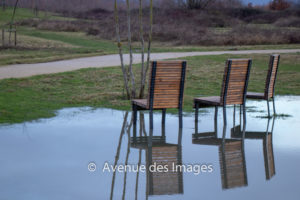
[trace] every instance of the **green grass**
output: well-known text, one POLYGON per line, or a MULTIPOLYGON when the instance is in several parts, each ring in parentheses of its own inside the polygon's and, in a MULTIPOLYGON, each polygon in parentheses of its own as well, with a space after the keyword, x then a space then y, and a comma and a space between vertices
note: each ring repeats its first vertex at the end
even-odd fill
MULTIPOLYGON (((16 21, 23 19, 33 18, 34 16, 33 12, 28 9, 20 8, 18 8, 16 12, 15 18, 15 22, 16 21)), ((13 11, 14 10, 10 7, 7 7, 7 9, 5 11, 1 10, 0 15, 0 25, 3 25, 9 22, 10 22, 13 11)))
MULTIPOLYGON (((3 65, 23 63, 32 63, 43 62, 73 58, 91 56, 109 54, 117 53, 117 47, 114 42, 100 39, 88 36, 84 33, 78 32, 59 32, 39 30, 35 28, 30 27, 18 26, 17 28, 18 46, 9 48, 0 48, 0 66, 3 65), (52 42, 52 45, 48 45, 52 42)), ((44 19, 67 20, 77 20, 73 18, 67 18, 59 16, 54 13, 48 13, 45 16, 45 12, 40 12, 37 18, 30 9, 18 8, 16 13, 15 20, 16 22, 22 20, 35 18, 44 19)), ((13 10, 12 8, 8 8, 5 12, 0 11, 0 27, 9 24, 13 10)), ((8 38, 8 32, 4 37, 8 38)), ((2 31, 0 35, 2 39, 2 31)))
MULTIPOLYGON (((11 123, 20 122, 55 116, 56 110, 67 107, 89 106, 96 107, 102 107, 118 109, 130 109, 130 102, 124 99, 123 86, 121 70, 118 66, 109 68, 91 69, 84 69, 76 71, 49 75, 44 75, 27 78, 17 79, 10 79, 0 80, 0 123, 11 123)), ((253 64, 249 85, 249 91, 260 92, 264 91, 264 83, 267 71, 268 55, 256 55, 238 55, 200 56, 183 58, 188 62, 184 100, 184 111, 192 111, 192 102, 193 98, 198 96, 219 95, 220 93, 223 73, 225 60, 230 57, 233 58, 253 58, 253 64)), ((282 54, 276 89, 276 94, 287 95, 300 95, 300 70, 299 66, 300 60, 300 54, 282 54)), ((139 76, 140 66, 135 64, 134 69, 137 81, 141 78, 139 76)))
POLYGON ((168 45, 160 43, 154 43, 152 50, 152 52, 193 52, 197 51, 201 52, 206 51, 225 51, 246 50, 258 50, 279 49, 298 49, 300 48, 300 44, 291 44, 271 45, 253 45, 233 46, 175 46, 171 44, 168 45))
MULTIPOLYGON (((76 20, 73 18, 67 18, 60 16, 59 15, 55 13, 47 12, 40 11, 38 16, 36 17, 33 12, 32 10, 25 8, 17 8, 15 17, 15 21, 18 21, 33 18, 47 19, 68 20, 76 20)), ((4 25, 10 22, 11 21, 11 17, 13 12, 13 8, 8 6, 4 12, 1 8, 0 17, 0 25, 4 25)))
POLYGON ((83 33, 65 32, 57 32, 43 31, 25 27, 21 27, 19 30, 19 44, 17 48, 12 48, 0 49, 1 54, 0 57, 0 65, 16 64, 21 63, 32 63, 43 62, 73 58, 92 56, 100 55, 111 54, 117 53, 117 47, 114 42, 103 40, 98 39, 88 36, 83 33))
POLYGON ((58 41, 78 47, 82 47, 80 48, 74 48, 74 49, 79 51, 83 49, 84 47, 86 51, 101 51, 109 53, 113 53, 117 52, 117 47, 113 42, 109 41, 102 40, 87 36, 83 33, 65 32, 59 32, 45 31, 30 29, 26 28, 28 29, 23 28, 21 32, 22 34, 33 37, 49 40, 58 41))

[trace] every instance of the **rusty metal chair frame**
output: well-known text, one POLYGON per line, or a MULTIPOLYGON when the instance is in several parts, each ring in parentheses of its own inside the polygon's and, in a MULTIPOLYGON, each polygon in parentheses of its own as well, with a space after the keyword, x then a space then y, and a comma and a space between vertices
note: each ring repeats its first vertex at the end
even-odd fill
POLYGON ((243 95, 243 99, 242 104, 239 105, 243 108, 243 117, 244 123, 246 120, 245 111, 246 95, 247 91, 248 83, 252 61, 251 59, 228 59, 226 63, 224 74, 223 82, 220 99, 220 102, 216 103, 217 102, 211 102, 207 101, 207 102, 203 104, 204 103, 198 100, 204 99, 202 98, 196 98, 194 99, 195 117, 195 123, 198 123, 198 112, 200 107, 208 107, 215 106, 215 112, 217 115, 218 111, 218 106, 222 106, 223 108, 223 118, 224 124, 227 124, 226 113, 226 105, 230 105, 231 104, 227 104, 226 100, 228 95, 227 94, 230 81, 232 66, 233 62, 243 61, 248 62, 246 75, 244 83, 243 95))
MULTIPOLYGON (((182 116, 183 99, 186 68, 186 61, 153 61, 151 71, 149 85, 149 91, 147 100, 147 104, 146 106, 142 106, 137 104, 136 99, 132 100, 133 120, 134 125, 136 125, 137 117, 137 111, 140 110, 148 110, 150 111, 149 115, 150 115, 149 119, 150 123, 150 129, 153 129, 153 111, 156 110, 162 110, 162 125, 164 126, 165 124, 166 108, 171 108, 171 107, 166 106, 165 108, 154 108, 154 102, 155 100, 154 93, 156 85, 155 82, 157 75, 156 70, 157 72, 157 67, 158 63, 163 63, 167 64, 168 62, 172 63, 176 62, 181 63, 181 75, 179 87, 178 104, 172 108, 178 108, 179 112, 179 118, 183 117, 182 116)), ((182 120, 179 120, 179 127, 182 128, 182 120)))
POLYGON ((267 101, 268 117, 270 117, 270 107, 269 103, 270 99, 272 99, 273 105, 273 111, 274 115, 276 115, 275 100, 275 87, 277 76, 278 69, 280 60, 280 55, 276 54, 274 54, 270 56, 268 73, 267 74, 266 80, 265 89, 264 93, 261 93, 247 92, 247 94, 246 98, 251 99, 262 99, 267 101), (273 84, 272 82, 273 80, 273 84))

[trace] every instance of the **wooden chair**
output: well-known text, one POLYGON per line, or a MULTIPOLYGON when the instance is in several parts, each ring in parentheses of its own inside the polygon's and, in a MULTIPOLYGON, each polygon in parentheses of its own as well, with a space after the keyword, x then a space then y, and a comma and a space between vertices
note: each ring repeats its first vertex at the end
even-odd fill
POLYGON ((219 105, 223 107, 223 116, 224 124, 226 124, 226 105, 243 105, 244 112, 244 121, 245 119, 245 104, 246 94, 248 82, 252 60, 250 59, 229 59, 226 63, 224 74, 223 82, 220 96, 203 97, 199 98, 194 98, 195 116, 195 123, 199 122, 198 121, 198 109, 202 107, 206 107, 215 106, 216 113, 219 105))
POLYGON ((273 113, 276 114, 275 105, 275 100, 274 96, 275 92, 275 86, 277 75, 278 68, 280 59, 280 55, 271 55, 270 58, 269 63, 269 67, 266 79, 265 85, 265 89, 264 93, 247 92, 247 98, 252 99, 260 99, 267 100, 268 115, 270 118, 270 111, 269 104, 269 100, 272 99, 273 103, 273 113))
MULTIPOLYGON (((165 116, 167 108, 179 108, 179 117, 182 116, 183 97, 184 89, 185 76, 186 66, 186 61, 153 61, 150 76, 148 95, 147 99, 132 99, 133 118, 133 122, 136 126, 137 114, 137 110, 150 110, 150 129, 153 129, 153 110, 162 110, 162 124, 165 125, 165 116)), ((182 129, 182 123, 180 120, 179 125, 182 129)))

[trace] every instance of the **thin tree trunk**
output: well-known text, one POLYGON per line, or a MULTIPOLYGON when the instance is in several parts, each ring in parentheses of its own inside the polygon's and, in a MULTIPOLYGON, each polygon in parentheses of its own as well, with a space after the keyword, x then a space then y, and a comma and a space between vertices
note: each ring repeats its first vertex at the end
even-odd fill
POLYGON ((145 69, 143 77, 144 77, 143 87, 145 87, 146 81, 146 75, 148 71, 150 63, 150 59, 151 47, 152 38, 153 22, 153 0, 150 0, 150 25, 149 38, 148 43, 147 56, 147 60, 146 69, 145 69))
POLYGON ((16 0, 14 7, 14 8, 11 20, 10 24, 10 28, 9 32, 10 30, 9 35, 9 46, 11 42, 11 32, 12 34, 11 30, 12 32, 12 28, 14 21, 16 11, 19 0, 16 0))
POLYGON ((141 48, 141 62, 142 60, 141 69, 141 83, 140 87, 139 98, 141 98, 141 100, 144 96, 144 91, 145 75, 144 59, 144 40, 143 33, 144 35, 143 28, 143 13, 142 0, 139 0, 139 16, 140 28, 140 32, 141 48))
POLYGON ((6 0, 2 0, 2 10, 5 11, 6 9, 6 0))
POLYGON ((35 17, 38 17, 39 8, 38 7, 38 0, 35 0, 34 13, 35 17))
POLYGON ((127 71, 124 64, 123 53, 121 41, 120 34, 119 20, 118 13, 117 0, 115 0, 114 4, 114 8, 115 22, 116 34, 118 46, 120 58, 121 63, 121 67, 123 75, 124 83, 126 91, 127 99, 130 99, 130 93, 128 83, 127 75, 127 71))
POLYGON ((131 10, 130 8, 130 4, 129 0, 126 0, 127 8, 127 16, 128 34, 128 40, 129 50, 130 60, 128 69, 129 71, 131 83, 131 98, 135 98, 136 94, 135 96, 136 91, 135 86, 135 80, 134 75, 132 69, 133 60, 132 49, 131 31, 131 18, 130 14, 131 10))

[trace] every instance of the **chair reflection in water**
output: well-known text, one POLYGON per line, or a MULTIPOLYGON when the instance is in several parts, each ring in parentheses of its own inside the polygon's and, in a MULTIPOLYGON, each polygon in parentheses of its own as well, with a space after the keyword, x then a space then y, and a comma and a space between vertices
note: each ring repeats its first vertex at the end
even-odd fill
MULTIPOLYGON (((173 165, 182 165, 182 151, 181 144, 182 134, 182 130, 183 129, 179 128, 178 136, 178 140, 177 144, 166 143, 165 129, 165 125, 162 124, 161 132, 161 136, 154 136, 151 132, 148 136, 145 130, 144 124, 144 118, 143 113, 140 113, 140 136, 136 136, 136 130, 135 126, 133 132, 133 136, 131 139, 131 147, 139 149, 141 151, 145 150, 146 158, 146 165, 148 170, 151 165, 161 165, 168 168, 168 172, 160 172, 147 170, 146 192, 147 196, 150 195, 162 195, 183 194, 183 177, 182 172, 172 170, 173 165)), ((183 120, 181 116, 179 120, 183 120)), ((150 132, 154 131, 151 128, 150 132)))
POLYGON ((222 185, 222 189, 227 189, 246 186, 248 185, 246 167, 244 147, 244 139, 243 137, 235 139, 225 139, 226 133, 226 125, 223 126, 223 133, 222 138, 218 138, 217 115, 214 121, 215 124, 213 132, 205 132, 199 133, 197 127, 197 121, 195 127, 196 132, 193 136, 192 141, 193 144, 206 145, 218 146, 219 152, 219 157, 222 185))
MULTIPOLYGON (((247 131, 246 130, 244 139, 251 139, 262 140, 263 142, 263 151, 264 157, 265 171, 266 179, 269 180, 275 175, 275 165, 273 149, 273 133, 275 121, 275 117, 273 120, 271 127, 271 131, 269 133, 270 123, 271 119, 269 117, 267 124, 267 126, 266 131, 247 131)), ((236 126, 231 129, 231 137, 234 138, 239 138, 243 137, 243 134, 240 126, 236 126)))
MULTIPOLYGON (((182 129, 179 127, 178 136, 178 140, 177 144, 167 143, 165 133, 165 125, 162 123, 161 136, 153 136, 153 129, 150 128, 149 134, 146 133, 145 126, 144 114, 140 112, 139 134, 137 137, 137 127, 134 125, 132 120, 128 123, 128 112, 125 116, 115 158, 114 166, 118 164, 123 135, 127 131, 128 139, 128 144, 125 165, 128 161, 129 153, 131 148, 137 149, 139 150, 137 167, 141 166, 142 160, 142 152, 145 151, 146 173, 146 199, 151 195, 162 195, 183 194, 183 177, 182 172, 172 172, 172 165, 182 165, 182 150, 181 146, 182 134, 182 129), (169 167, 168 168, 168 172, 160 172, 154 171, 152 172, 148 170, 150 166, 155 164, 169 167), (130 137, 131 128, 133 128, 133 136, 130 137)), ((136 173, 135 194, 135 199, 139 199, 138 189, 140 185, 139 182, 140 173, 139 169, 136 173)), ((115 171, 112 178, 111 193, 110 199, 113 199, 116 174, 115 171)), ((125 173, 123 185, 123 200, 125 197, 127 177, 125 173)), ((180 117, 181 122, 182 124, 182 117, 180 117)))

